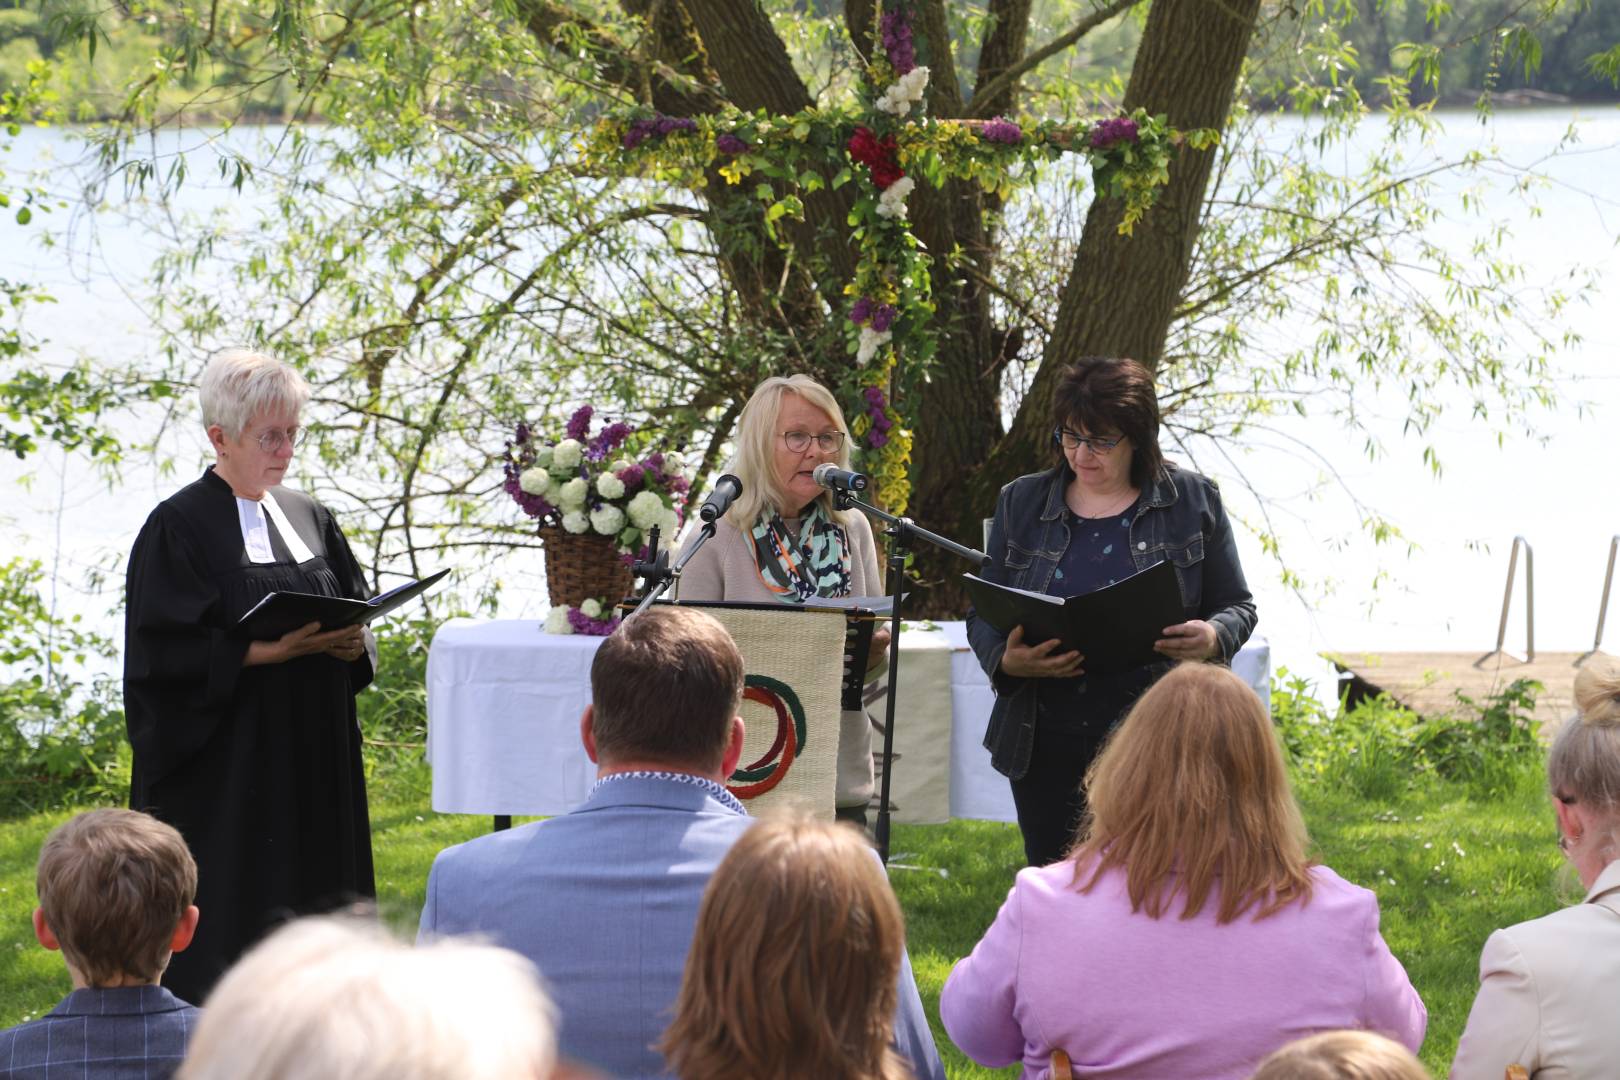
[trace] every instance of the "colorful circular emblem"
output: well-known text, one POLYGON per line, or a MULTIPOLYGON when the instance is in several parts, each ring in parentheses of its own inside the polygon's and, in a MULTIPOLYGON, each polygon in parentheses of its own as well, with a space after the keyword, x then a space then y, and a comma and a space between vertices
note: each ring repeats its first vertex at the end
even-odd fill
POLYGON ((770 749, 755 762, 738 768, 732 775, 728 790, 739 799, 750 799, 766 793, 779 784, 806 743, 807 729, 805 713, 801 702, 792 689, 781 681, 762 675, 749 674, 745 678, 744 698, 773 709, 777 719, 777 730, 770 749))

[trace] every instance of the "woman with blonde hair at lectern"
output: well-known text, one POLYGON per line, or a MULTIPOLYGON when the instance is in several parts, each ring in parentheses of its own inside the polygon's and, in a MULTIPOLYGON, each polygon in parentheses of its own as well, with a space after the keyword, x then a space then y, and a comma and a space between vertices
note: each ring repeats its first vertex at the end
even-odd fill
MULTIPOLYGON (((826 463, 848 470, 851 458, 850 440, 841 408, 831 392, 807 375, 769 377, 757 387, 741 412, 730 471, 741 481, 742 491, 711 538, 684 567, 677 596, 680 601, 732 601, 804 605, 818 599, 882 595, 883 581, 871 527, 862 512, 836 510, 832 493, 817 482, 814 469, 826 463)), ((870 724, 863 710, 844 710, 840 723, 836 788, 838 818, 864 825, 874 786, 870 724)), ((890 636, 886 626, 876 628, 866 666, 870 669, 883 654, 890 636)))
POLYGON ((1562 848, 1586 892, 1582 903, 1494 932, 1486 941, 1480 961, 1480 985, 1451 1069, 1452 1080, 1499 1080, 1510 1065, 1521 1065, 1532 1078, 1591 1078, 1620 1076, 1620 659, 1594 656, 1574 679, 1577 714, 1566 721, 1554 739, 1547 760, 1548 783, 1562 848))

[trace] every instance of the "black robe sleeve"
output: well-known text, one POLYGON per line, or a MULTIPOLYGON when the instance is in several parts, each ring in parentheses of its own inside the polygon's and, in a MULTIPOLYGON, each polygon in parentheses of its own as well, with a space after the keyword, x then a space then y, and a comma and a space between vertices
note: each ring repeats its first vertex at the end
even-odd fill
MULTIPOLYGON (((334 516, 323 505, 320 509, 322 536, 328 564, 340 583, 343 596, 353 599, 367 600, 373 596, 364 574, 334 516)), ((371 650, 367 649, 358 658, 348 664, 351 692, 358 693, 373 682, 375 673, 372 665, 371 650)))
POLYGON ((170 506, 160 505, 148 518, 133 547, 127 572, 126 595, 125 704, 129 738, 148 780, 161 779, 206 744, 220 724, 228 720, 249 642, 228 637, 220 610, 220 593, 203 571, 204 562, 170 506))

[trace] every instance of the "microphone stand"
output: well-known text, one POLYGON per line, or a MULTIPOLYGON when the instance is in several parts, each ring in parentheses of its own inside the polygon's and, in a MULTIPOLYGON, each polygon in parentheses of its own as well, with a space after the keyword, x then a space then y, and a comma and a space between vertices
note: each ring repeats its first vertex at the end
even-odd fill
POLYGON ((885 524, 884 532, 889 538, 888 570, 892 600, 890 617, 891 629, 888 662, 888 688, 882 752, 883 768, 879 810, 874 836, 881 859, 887 865, 890 853, 890 800, 902 624, 900 616, 906 558, 913 539, 921 539, 982 569, 990 560, 985 553, 961 545, 917 525, 911 519, 890 514, 857 498, 854 492, 833 488, 835 504, 839 509, 856 509, 885 524))
POLYGON ((647 591, 634 610, 624 618, 626 622, 643 612, 677 582, 685 565, 716 532, 718 515, 715 520, 704 521, 693 544, 673 565, 666 568, 667 552, 661 557, 658 551, 658 526, 649 529, 649 556, 647 561, 636 564, 635 569, 643 578, 647 591))

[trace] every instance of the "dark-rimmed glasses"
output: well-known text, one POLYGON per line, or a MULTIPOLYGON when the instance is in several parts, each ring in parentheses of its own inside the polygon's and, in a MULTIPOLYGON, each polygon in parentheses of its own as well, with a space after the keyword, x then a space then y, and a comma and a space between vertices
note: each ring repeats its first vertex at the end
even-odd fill
POLYGON ((1065 450, 1075 450, 1085 446, 1098 456, 1107 455, 1123 441, 1124 436, 1112 437, 1085 436, 1065 428, 1059 427, 1054 429, 1054 435, 1065 450))
POLYGON ((820 451, 825 454, 836 454, 840 449, 846 434, 842 432, 827 432, 816 434, 803 431, 788 431, 780 434, 788 450, 794 453, 803 453, 813 440, 820 451))

